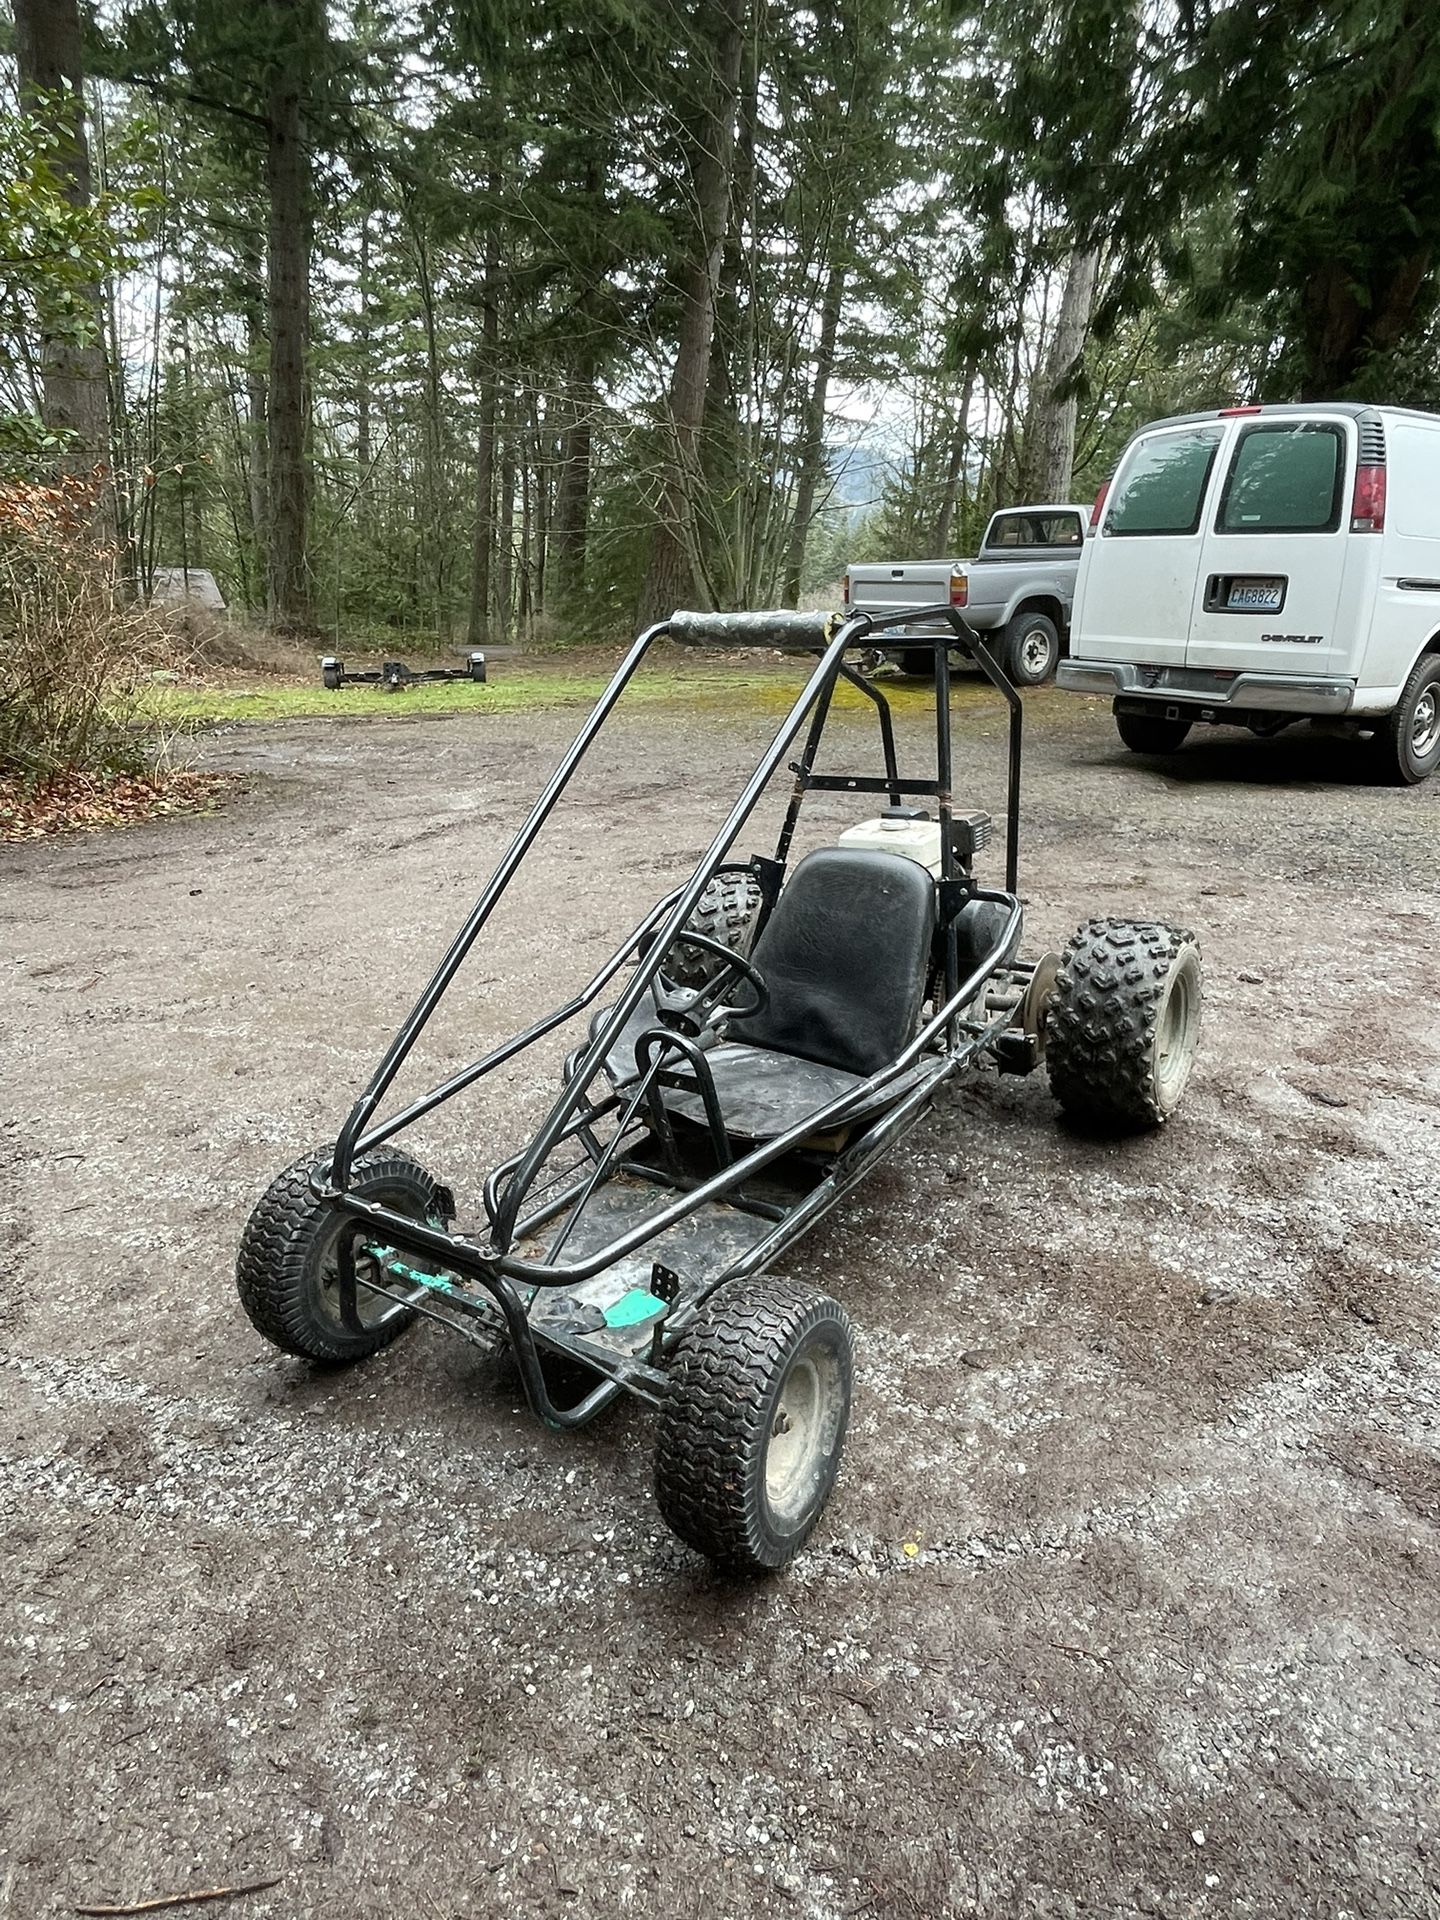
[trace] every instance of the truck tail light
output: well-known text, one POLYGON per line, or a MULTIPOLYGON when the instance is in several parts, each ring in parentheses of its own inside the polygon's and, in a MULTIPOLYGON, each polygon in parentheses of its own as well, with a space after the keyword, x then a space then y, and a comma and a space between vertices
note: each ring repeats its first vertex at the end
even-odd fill
POLYGON ((842 579, 842 602, 845 607, 849 608, 851 599, 851 590, 850 577, 847 570, 842 579))
POLYGON ((1357 467, 1352 498, 1350 528, 1351 532, 1382 532, 1385 524, 1386 494, 1386 468, 1382 465, 1362 465, 1357 467))
POLYGON ((1089 524, 1092 529, 1099 525, 1104 506, 1110 487, 1111 482, 1107 478, 1100 486, 1097 492, 1090 516, 1089 524))
POLYGON ((968 604, 968 576, 963 573, 952 573, 950 577, 949 590, 950 603, 952 607, 963 608, 968 604))
POLYGON ((1262 406, 1257 404, 1235 406, 1219 409, 1217 413, 1217 418, 1249 416, 1260 414, 1263 410, 1262 406))

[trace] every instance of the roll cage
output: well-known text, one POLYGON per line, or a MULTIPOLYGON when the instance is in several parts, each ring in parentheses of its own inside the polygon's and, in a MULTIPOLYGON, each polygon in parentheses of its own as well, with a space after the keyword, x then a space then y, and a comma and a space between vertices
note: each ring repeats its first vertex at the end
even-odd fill
POLYGON ((486 1346, 509 1339, 533 1410, 551 1427, 580 1426, 623 1391, 658 1402, 666 1353, 706 1299, 728 1281, 765 1269, 914 1125, 942 1083, 1006 1039, 1029 971, 1016 955, 1023 921, 1017 888, 1022 703, 986 646, 953 607, 935 607, 934 776, 901 773, 888 700, 852 658, 876 636, 917 616, 678 613, 640 634, 554 772, 346 1119, 314 1195, 353 1225, 337 1239, 337 1305, 345 1328, 360 1331, 359 1291, 389 1300, 380 1318, 418 1312, 486 1346), (736 865, 727 857, 769 783, 803 734, 774 855, 745 863, 760 888, 762 929, 779 896, 806 794, 840 792, 931 802, 941 824, 937 946, 929 1016, 894 1060, 789 1127, 738 1152, 726 1136, 703 1046, 679 1023, 661 1018, 646 1032, 633 1077, 608 1073, 616 1041, 646 997, 711 879, 736 865), (382 1101, 593 742, 654 644, 667 637, 683 645, 780 649, 817 656, 807 681, 688 880, 653 906, 580 992, 383 1120, 375 1118, 382 1101), (455 1231, 453 1198, 442 1190, 441 1217, 422 1221, 355 1191, 355 1161, 464 1092, 594 1004, 629 964, 634 969, 583 1045, 569 1056, 560 1093, 528 1145, 492 1169, 483 1185, 484 1229, 455 1231), (964 821, 952 815, 951 648, 970 656, 1009 705, 1004 890, 979 888, 970 872, 964 821), (554 1313, 555 1290, 576 1289, 655 1242, 694 1233, 704 1211, 709 1259, 702 1279, 655 1258, 648 1290, 662 1311, 640 1341, 606 1346, 554 1313), (842 680, 875 706, 884 773, 865 775, 814 771, 835 692, 842 680), (667 1128, 663 1092, 680 1086, 702 1096, 707 1150, 687 1157, 667 1128), (956 917, 973 900, 1004 909, 1003 929, 980 961, 959 956, 956 917), (601 1376, 576 1405, 556 1405, 541 1364, 542 1353, 565 1355, 601 1376), (638 1217, 605 1217, 604 1195, 620 1173, 657 1197, 638 1217), (793 1169, 788 1184, 770 1178, 783 1164, 793 1169), (1012 991, 986 995, 997 974, 1012 991))

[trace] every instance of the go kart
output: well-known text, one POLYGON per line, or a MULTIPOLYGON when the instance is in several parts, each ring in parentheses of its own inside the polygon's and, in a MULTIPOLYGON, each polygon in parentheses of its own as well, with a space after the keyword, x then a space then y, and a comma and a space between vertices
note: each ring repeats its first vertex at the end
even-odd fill
POLYGON ((782 1568, 810 1535, 837 1479, 852 1399, 852 1332, 846 1310, 826 1292, 775 1272, 787 1251, 922 1120, 944 1086, 986 1065, 1023 1074, 1045 1062, 1054 1096, 1072 1117, 1112 1131, 1159 1126, 1176 1110, 1195 1058, 1203 982, 1194 937, 1157 921, 1088 920, 1059 957, 1021 958, 1023 914, 1017 891, 1022 709, 1016 689, 954 608, 936 608, 932 770, 902 772, 886 695, 856 665, 888 627, 916 617, 678 613, 640 635, 564 756, 331 1145, 281 1172, 253 1210, 238 1253, 239 1297, 256 1328, 284 1352, 332 1365, 373 1355, 420 1318, 513 1356, 531 1408, 551 1428, 579 1428, 624 1394, 656 1408, 655 1488, 661 1515, 686 1542, 724 1568, 749 1572, 782 1568), (657 901, 580 991, 386 1118, 380 1105, 560 797, 650 650, 664 638, 684 645, 781 649, 816 656, 802 689, 688 880, 657 901), (491 1167, 468 1206, 395 1144, 402 1133, 573 1021, 581 1028, 547 1117, 522 1148, 491 1167), (977 878, 992 831, 988 813, 953 806, 949 648, 969 654, 1009 707, 1004 886, 977 878), (836 690, 845 681, 876 709, 880 770, 825 771, 819 757, 836 690), (791 862, 803 803, 814 793, 849 795, 879 815, 791 862), (788 801, 773 851, 737 859, 734 845, 797 742, 788 801), (579 1369, 578 1397, 557 1390, 556 1376, 579 1369))

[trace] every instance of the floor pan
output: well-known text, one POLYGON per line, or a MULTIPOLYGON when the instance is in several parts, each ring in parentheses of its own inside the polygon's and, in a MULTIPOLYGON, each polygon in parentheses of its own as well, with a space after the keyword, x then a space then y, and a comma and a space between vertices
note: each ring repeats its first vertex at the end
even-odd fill
MULTIPOLYGON (((700 1291, 773 1230, 773 1222, 720 1202, 706 1202, 680 1222, 590 1280, 567 1288, 537 1289, 528 1310, 535 1332, 582 1338, 612 1352, 634 1354, 643 1351, 664 1304, 650 1292, 653 1264, 659 1262, 682 1277, 682 1298, 700 1291)), ((566 1239, 560 1257, 565 1263, 580 1259, 651 1218, 674 1199, 671 1189, 623 1174, 608 1182, 592 1199, 574 1232, 566 1239)), ((530 1238, 515 1249, 526 1260, 543 1260, 557 1229, 530 1238)))

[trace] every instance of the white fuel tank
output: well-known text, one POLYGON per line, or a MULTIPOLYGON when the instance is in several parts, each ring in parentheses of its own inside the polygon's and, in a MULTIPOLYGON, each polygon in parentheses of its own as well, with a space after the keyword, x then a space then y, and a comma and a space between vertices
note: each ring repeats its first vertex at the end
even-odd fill
POLYGON ((840 845, 849 848, 873 849, 898 853, 914 860, 926 868, 938 879, 941 873, 941 828, 937 821, 876 817, 841 831, 838 840, 840 845))

